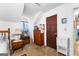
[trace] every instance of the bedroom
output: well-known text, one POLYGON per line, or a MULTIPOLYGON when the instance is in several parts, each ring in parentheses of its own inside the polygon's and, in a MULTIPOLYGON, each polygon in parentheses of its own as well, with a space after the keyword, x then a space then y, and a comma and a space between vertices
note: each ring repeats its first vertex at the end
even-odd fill
POLYGON ((11 41, 18 38, 19 40, 20 38, 21 32, 23 31, 27 32, 28 30, 28 22, 26 19, 25 20, 23 16, 22 16, 24 4, 23 3, 19 4, 15 3, 10 4, 12 3, 3 3, 1 4, 0 5, 0 39, 1 37, 0 42, 0 55, 10 55, 11 51, 12 47, 11 49, 12 45, 11 47, 11 41), (25 25, 25 27, 23 27, 23 23, 25 25), (23 22, 23 21, 24 21, 25 22, 23 22), (9 29, 9 30, 8 31, 8 29, 9 29), (25 31, 25 29, 26 29, 26 30, 25 31))
MULTIPOLYGON (((0 4, 0 20, 1 18, 0 23, 0 28, 1 28, 0 30, 1 34, 0 32, 1 42, 6 42, 3 44, 1 43, 0 44, 2 44, 1 47, 0 51, 0 55, 20 55, 24 55, 24 53, 23 50, 21 50, 19 51, 23 51, 19 53, 21 54, 18 53, 20 52, 16 53, 18 52, 14 50, 19 50, 19 47, 20 48, 24 49, 24 46, 25 45, 29 43, 32 43, 31 44, 31 45, 29 44, 29 46, 27 45, 26 48, 27 46, 29 47, 28 48, 29 50, 29 48, 32 49, 34 46, 34 50, 31 50, 32 52, 32 53, 28 51, 29 52, 25 53, 25 55, 57 55, 57 54, 56 50, 52 49, 48 47, 40 47, 39 45, 44 45, 44 41, 41 43, 36 43, 37 45, 34 45, 34 34, 33 36, 34 32, 33 34, 34 30, 34 26, 36 25, 37 21, 36 19, 40 19, 42 15, 39 17, 40 13, 41 15, 42 13, 41 11, 45 12, 60 5, 62 5, 62 3, 57 4, 53 3, 39 3, 41 4, 37 3, 4 3, 0 4), (49 8, 45 7, 47 6, 51 6, 49 8), (54 51, 55 51, 55 53, 50 53, 54 51), (45 52, 44 49, 47 49, 45 52), (49 53, 46 51, 50 51, 49 53), (24 39, 28 38, 27 39, 27 40, 24 39), (40 51, 39 52, 39 53, 36 52, 40 51), (34 20, 29 20, 32 19, 34 20), (7 32, 5 32, 6 30, 7 32), (43 9, 44 8, 46 9, 43 9), (8 30, 9 28, 9 31, 8 30), (9 32, 10 31, 10 34, 9 32), (4 40, 5 38, 5 41, 4 40), (8 39, 10 40, 7 40, 8 39)), ((44 24, 40 24, 40 29, 42 33, 44 32, 44 26, 45 26, 44 24)), ((44 39, 44 34, 41 34, 42 35, 42 39, 44 39)), ((25 49, 26 51, 27 49, 25 48, 25 49)), ((63 54, 58 54, 61 55, 63 54)), ((36 27, 37 29, 37 26, 36 27)))
POLYGON ((72 3, 74 4, 68 3, 70 4, 66 3, 3 3, 1 4, 0 5, 0 39, 1 37, 0 42, 0 55, 4 55, 19 56, 65 56, 63 55, 68 56, 76 55, 75 54, 75 50, 74 52, 75 48, 74 49, 75 45, 75 40, 74 42, 75 37, 73 36, 74 32, 73 31, 74 27, 73 18, 74 13, 73 12, 75 8, 78 8, 79 4, 72 3))

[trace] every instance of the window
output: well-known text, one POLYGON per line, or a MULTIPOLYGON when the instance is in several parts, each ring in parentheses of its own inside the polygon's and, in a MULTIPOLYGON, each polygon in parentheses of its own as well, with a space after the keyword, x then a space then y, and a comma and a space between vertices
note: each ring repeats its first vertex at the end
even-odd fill
POLYGON ((20 24, 21 24, 20 28, 21 26, 21 31, 24 32, 26 32, 27 34, 28 30, 28 22, 24 21, 21 21, 20 24))

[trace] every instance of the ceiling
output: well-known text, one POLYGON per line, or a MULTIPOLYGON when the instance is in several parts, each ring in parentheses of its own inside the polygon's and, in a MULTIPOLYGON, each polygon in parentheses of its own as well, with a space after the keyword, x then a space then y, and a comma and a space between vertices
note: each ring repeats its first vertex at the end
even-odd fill
POLYGON ((17 20, 15 19, 20 19, 23 13, 24 4, 22 3, 19 4, 15 3, 0 3, 0 20, 6 21, 10 20, 9 21, 17 20))
POLYGON ((27 16, 25 17, 30 18, 36 16, 37 16, 38 13, 38 17, 42 12, 46 12, 61 5, 64 3, 0 3, 0 20, 2 20, 6 21, 4 20, 8 21, 12 21, 16 20, 21 19, 22 16, 27 16), (36 13, 37 13, 37 14, 36 15, 36 13))
POLYGON ((29 17, 33 17, 37 12, 42 11, 40 12, 45 12, 57 7, 63 4, 64 3, 26 3, 25 2, 24 7, 23 15, 29 17))

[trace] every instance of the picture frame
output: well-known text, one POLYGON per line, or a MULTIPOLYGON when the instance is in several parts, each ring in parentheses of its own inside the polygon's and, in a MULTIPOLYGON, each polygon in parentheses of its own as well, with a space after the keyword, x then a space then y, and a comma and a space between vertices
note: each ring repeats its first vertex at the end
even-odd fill
POLYGON ((62 22, 61 20, 62 24, 66 24, 67 22, 67 18, 62 18, 62 22))

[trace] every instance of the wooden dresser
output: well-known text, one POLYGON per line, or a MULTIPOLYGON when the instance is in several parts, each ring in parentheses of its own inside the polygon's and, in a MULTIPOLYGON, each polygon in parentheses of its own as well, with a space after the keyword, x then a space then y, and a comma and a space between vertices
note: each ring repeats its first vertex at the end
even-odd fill
POLYGON ((42 31, 38 30, 34 30, 34 43, 40 46, 44 45, 44 34, 40 32, 42 31))

